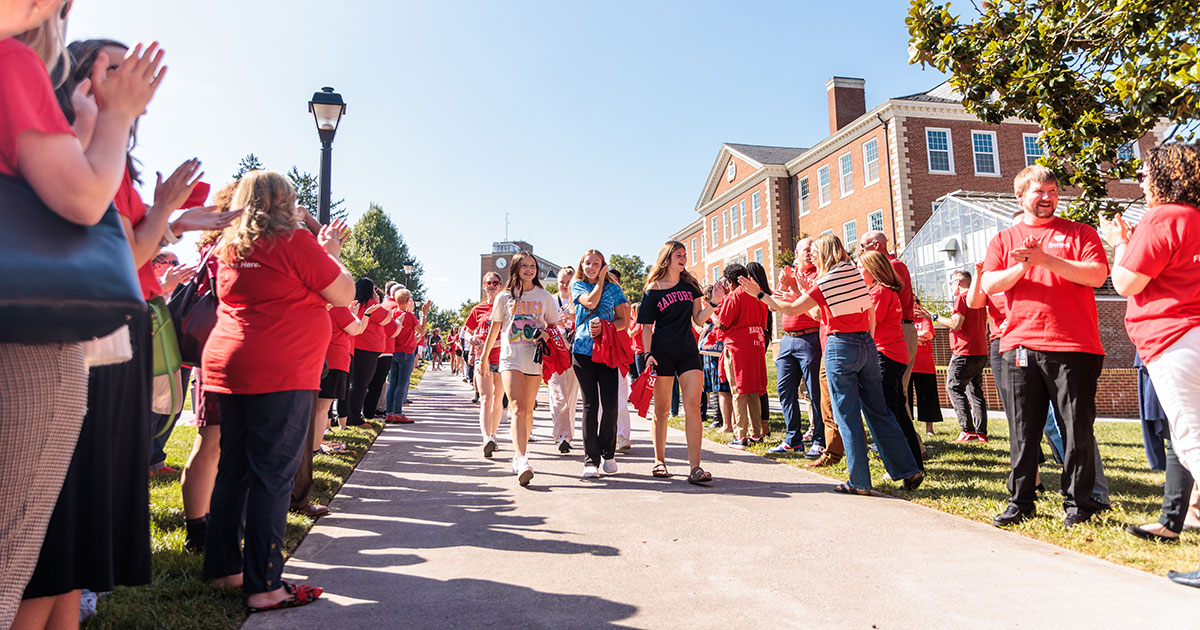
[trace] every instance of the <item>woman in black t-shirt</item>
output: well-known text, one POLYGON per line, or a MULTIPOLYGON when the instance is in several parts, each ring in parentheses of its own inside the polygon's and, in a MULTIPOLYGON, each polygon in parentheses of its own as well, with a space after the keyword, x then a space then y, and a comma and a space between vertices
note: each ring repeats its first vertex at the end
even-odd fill
POLYGON ((686 269, 688 258, 686 247, 679 241, 668 241, 663 247, 648 278, 637 320, 642 326, 643 346, 648 349, 645 365, 657 373, 654 395, 654 423, 653 442, 656 462, 651 474, 656 477, 669 477, 665 462, 665 445, 668 414, 674 380, 678 378, 681 388, 685 417, 685 430, 690 468, 689 483, 707 483, 713 477, 700 467, 702 420, 699 410, 703 387, 702 363, 692 326, 703 326, 725 293, 720 286, 714 288, 714 302, 705 303, 698 280, 686 269))

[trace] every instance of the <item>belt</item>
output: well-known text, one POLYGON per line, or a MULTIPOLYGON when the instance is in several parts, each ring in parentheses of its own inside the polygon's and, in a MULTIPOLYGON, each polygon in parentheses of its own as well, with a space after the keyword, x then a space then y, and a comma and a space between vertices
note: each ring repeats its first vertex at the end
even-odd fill
POLYGON ((902 319, 902 323, 905 324, 913 324, 915 323, 914 320, 906 319, 902 319))
POLYGON ((806 335, 814 333, 819 331, 819 328, 815 327, 797 331, 783 331, 783 334, 793 337, 802 337, 806 335))

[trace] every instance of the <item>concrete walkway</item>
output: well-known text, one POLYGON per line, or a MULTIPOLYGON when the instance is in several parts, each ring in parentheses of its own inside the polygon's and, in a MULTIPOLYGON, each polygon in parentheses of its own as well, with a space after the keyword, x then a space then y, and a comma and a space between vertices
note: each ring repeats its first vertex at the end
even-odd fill
MULTIPOLYGON (((668 457, 672 479, 652 479, 649 423, 634 416, 634 449, 618 456, 619 474, 597 480, 581 480, 582 452, 559 456, 550 438, 544 388, 529 456, 537 475, 528 489, 519 488, 510 467, 511 446, 502 426, 501 449, 492 461, 482 458, 477 418, 466 384, 444 372, 429 372, 406 412, 417 424, 388 427, 332 504, 333 515, 321 519, 288 563, 286 577, 326 588, 326 596, 310 606, 251 616, 246 629, 345 628, 1012 628, 1188 628, 1200 620, 1200 593, 1160 578, 892 498, 843 496, 830 492, 835 481, 789 466, 706 442, 703 462, 716 479, 708 489, 689 485, 682 432, 671 430, 668 457)), ((1180 550, 1181 565, 1195 553, 1180 550)))

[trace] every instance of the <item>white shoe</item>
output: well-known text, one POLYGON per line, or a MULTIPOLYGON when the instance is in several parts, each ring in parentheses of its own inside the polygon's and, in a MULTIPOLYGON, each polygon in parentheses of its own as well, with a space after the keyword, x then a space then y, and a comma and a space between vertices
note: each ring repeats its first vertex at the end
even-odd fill
POLYGON ((600 476, 597 467, 591 464, 585 464, 583 474, 583 478, 597 478, 600 476))
POLYGON ((534 473, 528 461, 528 456, 514 457, 513 464, 513 471, 518 477, 518 481, 521 486, 527 486, 533 477, 534 473))
POLYGON ((617 473, 618 469, 614 459, 602 459, 602 469, 604 473, 609 474, 613 474, 617 473))
POLYGON ((615 449, 618 451, 623 451, 630 450, 631 446, 631 442, 627 439, 620 436, 617 437, 615 449))

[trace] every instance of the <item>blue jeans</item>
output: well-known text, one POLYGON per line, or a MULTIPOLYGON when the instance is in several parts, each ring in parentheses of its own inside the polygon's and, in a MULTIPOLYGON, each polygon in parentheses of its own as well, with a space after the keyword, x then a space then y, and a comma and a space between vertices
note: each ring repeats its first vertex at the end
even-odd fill
POLYGON ((898 481, 916 475, 918 468, 896 418, 885 404, 877 351, 872 337, 866 332, 829 334, 824 358, 834 417, 844 442, 851 487, 869 491, 871 484, 865 433, 859 416, 864 416, 873 436, 886 470, 893 479, 898 481))
MULTIPOLYGON (((821 350, 819 334, 814 332, 802 337, 783 336, 780 341, 779 355, 776 359, 777 373, 777 388, 786 425, 786 434, 783 443, 794 448, 801 448, 803 430, 798 403, 798 391, 801 380, 805 383, 811 403, 810 425, 814 427, 822 426, 821 403, 821 389, 819 385, 819 375, 821 364, 821 350)), ((814 441, 819 444, 824 441, 823 431, 814 431, 814 441)))
POLYGON ((390 366, 388 387, 385 396, 385 410, 387 414, 402 415, 403 411, 403 406, 409 390, 411 375, 414 369, 415 361, 415 353, 408 353, 394 352, 390 366))
MULTIPOLYGON (((1063 464, 1063 455, 1065 451, 1062 434, 1058 426, 1057 418, 1052 404, 1048 409, 1047 420, 1043 432, 1050 444, 1053 458, 1058 464, 1063 464)), ((1091 496, 1093 500, 1106 505, 1111 505, 1108 489, 1107 482, 1099 452, 1097 442, 1095 447, 1096 461, 1096 483, 1091 496)))

